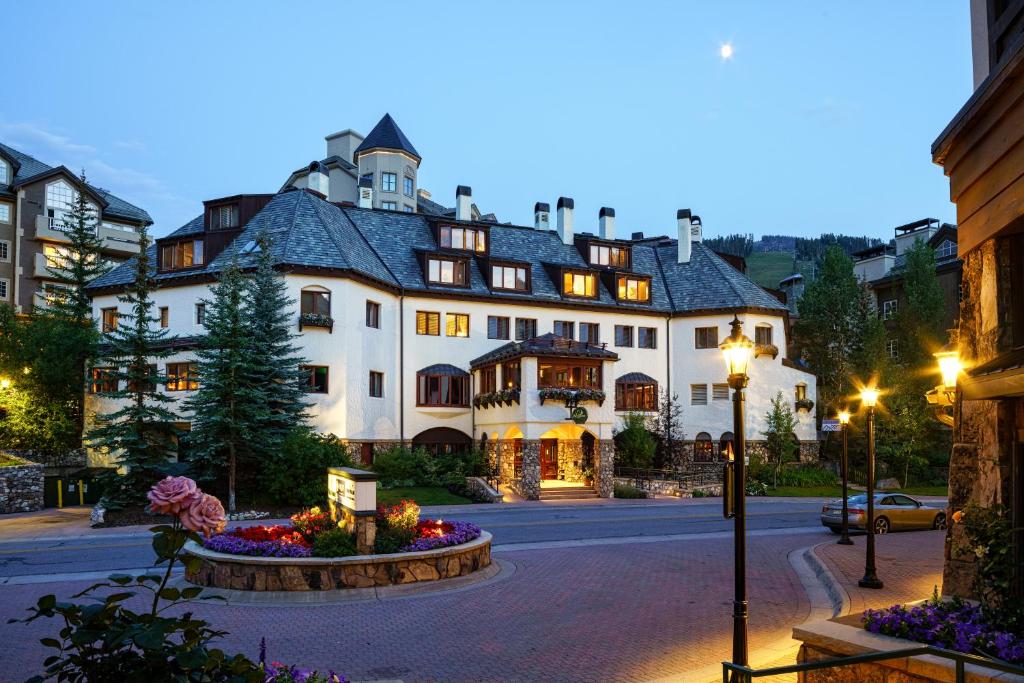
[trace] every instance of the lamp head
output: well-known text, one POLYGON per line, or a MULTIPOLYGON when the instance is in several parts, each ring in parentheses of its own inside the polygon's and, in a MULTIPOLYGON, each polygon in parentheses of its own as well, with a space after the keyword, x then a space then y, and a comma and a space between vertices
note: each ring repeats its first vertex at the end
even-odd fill
POLYGON ((851 418, 851 414, 848 410, 844 409, 837 414, 838 421, 843 425, 848 425, 851 418))
POLYGON ((742 322, 735 316, 731 324, 732 328, 730 336, 720 345, 727 368, 730 386, 735 389, 745 387, 748 379, 747 370, 754 346, 753 342, 742 333, 742 322))
POLYGON ((880 394, 880 392, 876 387, 872 386, 863 388, 860 393, 861 402, 866 407, 871 408, 875 407, 880 394))
POLYGON ((960 360, 958 348, 950 344, 934 354, 937 360, 942 379, 943 387, 951 391, 955 389, 959 375, 963 368, 960 360))

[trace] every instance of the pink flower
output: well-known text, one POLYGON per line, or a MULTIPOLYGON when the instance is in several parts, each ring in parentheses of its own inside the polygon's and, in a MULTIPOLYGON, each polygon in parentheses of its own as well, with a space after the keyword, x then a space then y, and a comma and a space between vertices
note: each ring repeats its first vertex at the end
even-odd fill
POLYGON ((154 513, 177 514, 183 509, 188 507, 203 494, 192 479, 183 476, 175 477, 168 476, 153 486, 147 496, 150 502, 150 508, 154 513))
POLYGON ((191 505, 181 510, 179 516, 181 523, 188 529, 195 532, 201 532, 207 537, 222 531, 226 525, 225 511, 220 501, 214 496, 202 493, 200 498, 194 500, 191 505))

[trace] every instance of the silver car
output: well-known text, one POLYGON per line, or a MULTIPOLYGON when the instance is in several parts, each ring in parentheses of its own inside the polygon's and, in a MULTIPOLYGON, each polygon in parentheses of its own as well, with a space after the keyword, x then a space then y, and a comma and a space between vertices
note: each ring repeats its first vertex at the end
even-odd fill
MULTIPOLYGON (((945 529, 947 524, 944 508, 934 507, 903 494, 881 492, 874 495, 874 529, 876 534, 884 534, 894 530, 931 529, 945 529)), ((851 530, 866 530, 867 516, 867 494, 859 494, 848 497, 848 525, 851 530)), ((842 521, 842 499, 828 503, 823 506, 821 516, 822 524, 835 533, 841 533, 842 521)))

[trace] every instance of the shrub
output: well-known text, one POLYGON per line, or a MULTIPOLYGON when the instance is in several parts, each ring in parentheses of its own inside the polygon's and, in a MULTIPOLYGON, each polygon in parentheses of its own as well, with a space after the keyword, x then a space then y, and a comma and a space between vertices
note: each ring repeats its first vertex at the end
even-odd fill
POLYGON ((624 426, 614 433, 614 438, 616 449, 616 464, 624 467, 639 468, 650 468, 653 464, 657 443, 647 427, 647 418, 639 413, 629 413, 624 419, 624 426))
POLYGON ((778 484, 782 486, 808 487, 823 486, 831 486, 837 483, 837 476, 832 470, 816 465, 809 465, 782 469, 779 475, 778 484))
POLYGON ((435 463, 423 449, 410 449, 399 447, 394 447, 375 456, 372 468, 378 475, 382 486, 387 487, 414 486, 430 486, 435 484, 435 463))
POLYGON ((750 496, 766 496, 768 492, 768 487, 766 483, 758 481, 747 481, 745 488, 745 495, 750 496))
POLYGON ((648 495, 645 491, 629 485, 621 484, 614 484, 614 498, 631 499, 643 499, 648 497, 648 495))
POLYGON ((263 465, 260 480, 261 489, 271 502, 280 505, 291 505, 306 506, 318 504, 327 499, 326 468, 337 466, 349 466, 352 462, 348 447, 334 434, 320 434, 304 428, 294 429, 286 438, 278 454, 263 465))
POLYGON ((415 534, 413 530, 400 529, 378 528, 377 534, 375 538, 374 551, 375 554, 388 554, 400 552, 401 549, 411 544, 415 538, 415 534))
POLYGON ((316 536, 313 541, 312 555, 316 557, 340 557, 358 554, 355 536, 344 529, 338 527, 325 531, 316 536))
POLYGON ((702 498, 709 497, 709 494, 705 490, 701 489, 694 489, 691 494, 691 498, 702 498))
POLYGON ((420 509, 418 504, 411 500, 403 500, 393 506, 379 505, 377 510, 376 521, 378 530, 383 529, 414 532, 419 519, 420 509))
POLYGON ((318 507, 311 508, 297 513, 290 518, 296 531, 302 535, 308 543, 312 543, 314 537, 318 534, 334 528, 334 524, 329 514, 318 507))

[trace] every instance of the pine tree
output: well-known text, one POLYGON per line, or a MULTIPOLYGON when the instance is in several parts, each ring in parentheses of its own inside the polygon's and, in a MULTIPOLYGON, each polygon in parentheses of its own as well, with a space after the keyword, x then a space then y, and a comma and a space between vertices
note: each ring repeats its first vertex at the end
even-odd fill
POLYGON ((266 458, 278 457, 285 438, 292 430, 306 426, 308 418, 303 381, 304 377, 299 368, 306 360, 298 355, 298 348, 294 342, 298 335, 292 331, 294 322, 291 312, 295 302, 288 297, 284 277, 273 268, 272 245, 268 236, 264 233, 257 238, 257 267, 253 276, 247 280, 247 293, 253 353, 253 364, 263 379, 262 386, 265 391, 266 404, 264 410, 265 420, 259 424, 252 445, 254 451, 266 458))
POLYGON ((268 422, 264 382, 259 368, 254 362, 257 357, 250 325, 251 311, 246 302, 246 281, 235 261, 221 273, 218 283, 212 287, 212 300, 206 301, 205 334, 201 339, 196 353, 199 388, 185 404, 192 414, 192 430, 188 436, 191 460, 199 471, 200 478, 212 479, 226 470, 228 506, 230 512, 236 510, 236 480, 239 463, 252 462, 257 449, 253 445, 262 425, 268 422))
POLYGON ((912 247, 905 252, 905 267, 903 277, 903 286, 905 301, 896 318, 896 326, 899 331, 898 343, 900 362, 912 368, 935 362, 931 354, 944 343, 945 330, 941 330, 944 306, 944 298, 935 270, 934 250, 925 241, 917 240, 912 247))
POLYGON ((150 272, 149 236, 143 227, 140 231, 140 254, 135 260, 135 278, 118 300, 127 306, 127 311, 118 317, 116 327, 105 334, 100 358, 108 380, 116 381, 115 390, 100 394, 103 398, 116 400, 124 406, 111 413, 97 416, 96 424, 87 437, 92 447, 108 451, 127 472, 122 476, 108 478, 105 494, 111 502, 122 505, 143 502, 146 492, 164 473, 174 453, 173 445, 178 434, 174 424, 179 418, 172 406, 174 399, 157 391, 157 387, 166 382, 166 377, 160 376, 155 362, 171 355, 169 344, 172 340, 167 330, 159 327, 159 318, 154 313, 153 293, 155 285, 150 272))
POLYGON ((657 439, 656 463, 660 468, 671 469, 677 464, 676 447, 684 438, 682 422, 682 409, 676 393, 670 395, 667 390, 663 390, 660 397, 657 414, 653 421, 653 431, 657 439))
POLYGON ((776 396, 771 400, 771 407, 765 416, 767 428, 765 432, 767 457, 773 472, 773 486, 777 486, 779 473, 783 465, 794 458, 798 448, 794 434, 797 425, 797 421, 791 409, 782 392, 778 392, 776 396))

